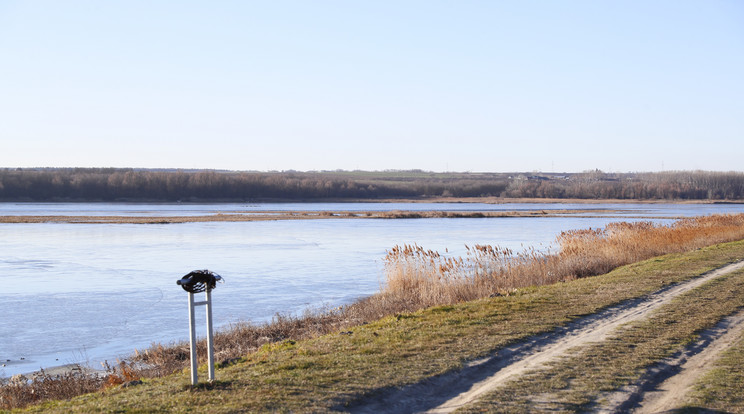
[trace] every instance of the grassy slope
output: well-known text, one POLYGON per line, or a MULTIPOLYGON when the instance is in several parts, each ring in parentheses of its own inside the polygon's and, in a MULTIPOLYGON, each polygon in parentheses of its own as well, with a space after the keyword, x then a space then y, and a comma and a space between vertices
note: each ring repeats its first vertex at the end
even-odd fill
POLYGON ((744 241, 715 246, 690 253, 665 256, 623 267, 605 275, 542 287, 522 289, 515 295, 429 309, 411 314, 399 315, 355 328, 349 333, 329 335, 312 340, 268 345, 239 363, 217 371, 217 383, 208 388, 189 388, 187 373, 146 381, 144 385, 126 389, 115 389, 76 398, 68 402, 54 402, 30 408, 30 412, 139 412, 166 411, 177 412, 294 411, 300 412, 323 411, 385 387, 411 384, 430 376, 461 367, 467 361, 490 354, 506 345, 535 334, 550 331, 575 319, 616 303, 654 291, 664 286, 696 276, 717 267, 744 258, 744 241))
MULTIPOLYGON (((580 411, 592 411, 603 402, 605 394, 637 380, 658 361, 671 356, 696 340, 700 332, 713 326, 724 317, 744 308, 744 271, 740 270, 711 281, 699 288, 682 295, 653 313, 652 317, 628 325, 607 340, 581 349, 553 364, 550 369, 530 373, 510 382, 462 412, 511 412, 529 407, 529 411, 573 412, 580 411)), ((729 394, 741 395, 742 381, 730 381, 723 387, 729 394), (739 392, 731 393, 733 388, 739 392)), ((728 401, 727 410, 733 412, 733 401, 728 401)), ((744 408, 739 397, 738 413, 744 408)), ((707 401, 700 406, 709 406, 707 401)))

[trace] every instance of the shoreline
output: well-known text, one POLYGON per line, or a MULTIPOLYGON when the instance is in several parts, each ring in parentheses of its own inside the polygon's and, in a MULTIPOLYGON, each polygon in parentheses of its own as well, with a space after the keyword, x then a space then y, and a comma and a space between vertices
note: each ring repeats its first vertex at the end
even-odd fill
MULTIPOLYGON (((605 204, 744 204, 744 199, 740 200, 688 200, 676 199, 672 200, 660 199, 588 199, 566 198, 513 198, 491 197, 433 197, 429 198, 397 199, 361 200, 344 200, 338 202, 354 202, 363 203, 367 202, 392 203, 429 203, 474 203, 497 204, 605 204)), ((331 200, 320 201, 321 202, 335 202, 331 200)))
POLYGON ((30 224, 53 223, 88 224, 172 224, 202 222, 241 222, 295 220, 350 219, 414 219, 437 218, 547 218, 565 217, 586 218, 661 219, 678 219, 678 216, 664 217, 648 215, 620 215, 621 209, 569 209, 551 210, 538 209, 521 211, 498 211, 484 210, 462 211, 433 210, 351 211, 347 210, 333 211, 261 211, 221 213, 187 216, 154 216, 150 215, 132 216, 114 215, 110 216, 92 215, 14 215, 0 216, 0 224, 30 224))
POLYGON ((347 198, 288 199, 280 198, 234 199, 201 199, 177 200, 135 199, 97 200, 65 199, 39 200, 25 199, 12 199, 0 200, 0 204, 5 203, 54 204, 66 203, 73 204, 171 204, 175 205, 204 204, 284 204, 355 203, 366 204, 421 203, 486 204, 744 204, 744 199, 721 200, 703 199, 594 199, 568 198, 510 198, 494 196, 472 197, 438 197, 391 198, 369 199, 347 198))
POLYGON ((93 368, 82 363, 66 363, 68 364, 55 365, 10 375, 0 375, 0 385, 15 378, 24 377, 28 379, 32 379, 41 376, 57 377, 74 374, 78 374, 88 376, 102 375, 106 372, 103 370, 93 368))
MULTIPOLYGON (((205 222, 247 222, 293 220, 342 219, 406 219, 429 218, 517 218, 534 217, 549 218, 564 217, 587 218, 616 218, 641 220, 652 219, 678 219, 682 216, 663 216, 644 214, 630 214, 621 206, 642 204, 649 205, 744 205, 744 201, 682 200, 669 201, 665 200, 573 199, 546 199, 485 197, 459 198, 433 197, 429 198, 365 200, 351 199, 338 199, 319 201, 273 201, 275 203, 313 204, 322 203, 392 204, 402 203, 417 204, 488 204, 492 205, 535 204, 535 209, 528 208, 523 210, 495 210, 480 208, 469 210, 405 210, 401 209, 381 210, 247 210, 224 211, 212 213, 204 212, 192 215, 128 215, 124 214, 112 215, 71 215, 67 214, 29 215, 0 215, 0 224, 31 224, 54 223, 85 224, 171 224, 205 222), (547 204, 569 208, 541 208, 547 204), (608 204, 616 204, 610 208, 606 208, 608 204), (593 208, 601 205, 606 206, 602 208, 593 208)), ((159 205, 175 205, 204 204, 197 201, 182 202, 154 202, 159 205)), ((80 202, 91 204, 101 203, 110 204, 137 204, 141 202, 119 201, 117 202, 80 202)), ((222 205, 227 202, 206 202, 206 204, 222 205)), ((271 201, 263 200, 254 202, 267 203, 271 201)))

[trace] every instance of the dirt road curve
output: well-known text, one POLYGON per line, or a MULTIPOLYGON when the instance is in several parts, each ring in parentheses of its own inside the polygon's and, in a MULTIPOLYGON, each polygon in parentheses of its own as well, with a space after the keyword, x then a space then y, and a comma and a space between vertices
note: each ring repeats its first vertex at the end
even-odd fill
MULTIPOLYGON (((379 399, 353 408, 353 412, 369 413, 384 408, 386 412, 402 412, 449 413, 478 400, 480 396, 496 389, 507 381, 527 372, 544 367, 546 363, 567 355, 568 349, 604 340, 621 325, 648 317, 650 313, 679 295, 694 289, 711 280, 744 267, 744 262, 739 262, 724 267, 687 282, 664 289, 640 300, 631 301, 583 319, 562 330, 536 338, 529 342, 502 351, 492 357, 474 363, 459 372, 449 374, 400 390, 393 391, 379 399)), ((648 399, 642 402, 642 412, 659 412, 660 408, 670 406, 675 402, 674 396, 680 389, 690 385, 693 377, 683 368, 681 374, 671 378, 653 397, 649 394, 648 399)), ((700 353, 695 359, 690 358, 685 366, 689 371, 703 367, 735 337, 737 331, 732 332, 707 345, 705 353, 700 353)), ((733 328, 744 329, 744 313, 738 317, 723 321, 731 325, 724 330, 733 328)), ((614 399, 620 404, 628 398, 630 391, 622 395, 616 395, 614 399)), ((637 395, 637 399, 642 399, 642 395, 637 395)))

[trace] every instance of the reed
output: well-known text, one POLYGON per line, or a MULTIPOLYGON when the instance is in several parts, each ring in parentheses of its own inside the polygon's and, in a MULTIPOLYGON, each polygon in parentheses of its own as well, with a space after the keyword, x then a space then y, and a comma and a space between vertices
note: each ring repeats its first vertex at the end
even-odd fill
POLYGON ((705 246, 744 238, 744 214, 732 215, 716 215, 682 219, 668 225, 645 222, 629 223, 625 222, 611 223, 604 228, 566 231, 557 236, 557 252, 541 252, 532 248, 516 253, 508 249, 485 245, 467 246, 467 257, 448 257, 417 245, 395 246, 385 257, 386 282, 376 300, 397 303, 409 311, 431 306, 449 304, 496 295, 508 295, 512 290, 523 287, 548 284, 606 273, 617 267, 663 254, 688 251, 705 246))
POLYGON ((129 381, 138 380, 139 376, 135 369, 128 363, 121 360, 117 365, 113 366, 107 363, 104 367, 106 374, 92 373, 84 367, 77 365, 63 373, 55 374, 49 373, 44 370, 29 376, 21 375, 15 375, 0 386, 0 409, 8 409, 19 408, 49 400, 66 399, 75 396, 121 385, 129 381))

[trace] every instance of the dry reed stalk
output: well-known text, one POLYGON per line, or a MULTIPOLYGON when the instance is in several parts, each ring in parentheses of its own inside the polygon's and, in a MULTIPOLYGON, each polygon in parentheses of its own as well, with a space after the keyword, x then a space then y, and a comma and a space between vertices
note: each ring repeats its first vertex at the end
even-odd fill
POLYGON ((79 395, 117 386, 129 381, 138 380, 139 376, 134 368, 128 362, 122 361, 115 366, 106 364, 106 374, 90 373, 84 368, 78 365, 64 373, 55 375, 50 374, 42 370, 28 377, 21 375, 14 376, 0 386, 0 410, 8 409, 21 408, 47 400, 64 399, 79 395))
POLYGON ((744 214, 705 216, 678 220, 668 226, 646 222, 629 223, 623 222, 607 224, 606 228, 565 231, 557 237, 558 253, 540 252, 532 248, 516 254, 508 249, 484 245, 466 246, 468 255, 464 258, 444 257, 437 252, 415 245, 396 246, 385 256, 385 271, 387 282, 379 295, 386 297, 388 301, 404 304, 406 310, 410 310, 503 294, 517 288, 547 284, 605 273, 619 266, 664 254, 687 251, 718 243, 744 239, 744 214))

